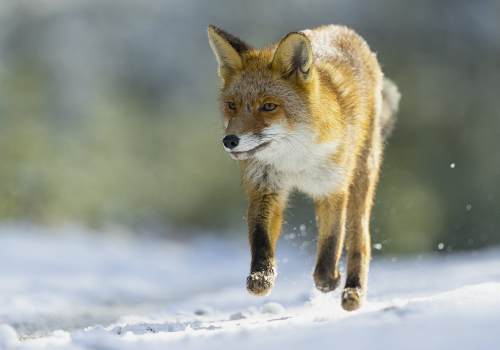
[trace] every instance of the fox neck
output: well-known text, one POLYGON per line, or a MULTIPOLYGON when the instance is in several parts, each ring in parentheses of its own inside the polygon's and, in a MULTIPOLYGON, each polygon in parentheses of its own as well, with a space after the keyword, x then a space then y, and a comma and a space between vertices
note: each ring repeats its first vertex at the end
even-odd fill
POLYGON ((315 142, 315 135, 307 129, 301 129, 292 134, 288 134, 280 139, 272 142, 268 147, 251 158, 241 162, 245 186, 256 187, 275 192, 289 192, 294 189, 298 189, 314 198, 318 198, 335 191, 343 181, 344 177, 341 168, 335 161, 336 154, 341 150, 343 143, 339 140, 333 140, 319 144, 315 142))

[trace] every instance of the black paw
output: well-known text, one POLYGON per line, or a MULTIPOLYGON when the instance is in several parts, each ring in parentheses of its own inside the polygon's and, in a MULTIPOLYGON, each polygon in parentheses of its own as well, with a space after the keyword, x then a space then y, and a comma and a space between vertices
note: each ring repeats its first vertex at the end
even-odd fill
POLYGON ((251 273, 247 278, 247 282, 246 286, 249 293, 255 296, 264 296, 269 294, 273 287, 276 274, 275 272, 265 272, 261 271, 263 272, 259 272, 251 273))
POLYGON ((345 288, 343 291, 341 301, 343 309, 347 311, 353 311, 359 309, 362 305, 364 294, 359 288, 345 288))
POLYGON ((322 292, 325 293, 335 290, 339 286, 341 278, 341 274, 337 272, 333 273, 327 273, 323 271, 316 269, 313 275, 314 280, 316 285, 316 288, 322 292))

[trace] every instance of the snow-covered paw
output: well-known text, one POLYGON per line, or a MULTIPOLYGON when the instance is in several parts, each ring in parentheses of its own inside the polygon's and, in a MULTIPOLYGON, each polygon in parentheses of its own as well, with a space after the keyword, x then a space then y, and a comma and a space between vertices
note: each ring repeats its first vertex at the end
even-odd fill
POLYGON ((358 288, 345 288, 342 294, 341 302, 342 304, 343 309, 347 311, 353 311, 359 309, 362 305, 363 299, 363 295, 362 291, 358 288))
POLYGON ((314 281, 317 289, 322 292, 325 293, 332 291, 338 287, 340 283, 341 277, 340 273, 337 272, 335 275, 329 274, 324 271, 316 270, 313 275, 314 281))
POLYGON ((269 294, 274 285, 274 281, 276 276, 276 272, 266 272, 263 271, 259 272, 255 272, 251 274, 247 278, 247 289, 249 293, 255 296, 264 296, 269 294))

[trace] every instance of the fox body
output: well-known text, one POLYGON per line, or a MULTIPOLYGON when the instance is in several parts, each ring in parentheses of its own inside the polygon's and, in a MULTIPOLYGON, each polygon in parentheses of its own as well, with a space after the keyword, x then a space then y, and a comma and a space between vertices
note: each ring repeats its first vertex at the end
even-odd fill
POLYGON ((268 294, 273 286, 277 271, 274 250, 281 229, 283 211, 292 190, 296 189, 312 197, 315 203, 319 238, 317 263, 313 275, 316 286, 322 293, 334 290, 340 283, 338 264, 345 241, 347 249, 347 275, 342 297, 342 307, 347 310, 354 310, 360 307, 366 296, 367 276, 370 258, 369 220, 385 138, 391 132, 400 97, 397 87, 384 77, 375 55, 360 36, 347 27, 331 25, 309 30, 289 33, 283 40, 260 50, 255 49, 236 37, 213 26, 208 27, 209 40, 219 62, 219 74, 223 80, 219 101, 225 133, 223 141, 224 148, 232 158, 241 161, 243 185, 249 203, 247 221, 252 258, 247 284, 248 293, 259 296, 268 294))

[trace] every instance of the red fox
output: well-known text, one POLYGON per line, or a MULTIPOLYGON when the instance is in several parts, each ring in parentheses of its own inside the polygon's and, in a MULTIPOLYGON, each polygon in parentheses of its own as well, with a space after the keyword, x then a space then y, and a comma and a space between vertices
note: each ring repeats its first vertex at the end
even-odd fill
POLYGON ((391 133, 400 98, 396 85, 384 77, 376 57, 367 44, 357 33, 347 27, 334 25, 289 33, 281 41, 260 50, 255 49, 238 38, 210 24, 208 28, 209 40, 219 62, 219 74, 223 81, 219 98, 219 106, 225 131, 223 146, 233 159, 241 161, 243 185, 249 204, 247 215, 248 236, 251 248, 251 266, 246 285, 249 293, 258 296, 267 295, 273 287, 277 271, 275 255, 275 245, 281 230, 284 209, 290 192, 296 188, 314 199, 319 238, 317 260, 313 275, 314 282, 319 290, 326 293, 338 287, 341 277, 338 266, 345 239, 347 250, 347 276, 341 299, 342 308, 349 311, 358 309, 366 298, 368 273, 371 250, 369 231, 370 214, 386 137, 391 133))

